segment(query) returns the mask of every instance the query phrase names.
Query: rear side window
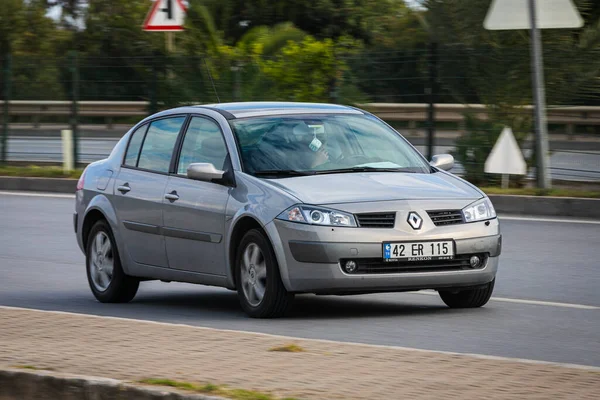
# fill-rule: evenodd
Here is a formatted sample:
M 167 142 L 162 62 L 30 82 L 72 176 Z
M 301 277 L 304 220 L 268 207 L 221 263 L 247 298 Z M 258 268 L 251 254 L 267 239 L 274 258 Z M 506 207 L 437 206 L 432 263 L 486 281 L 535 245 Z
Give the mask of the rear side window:
M 182 116 L 183 117 L 167 118 L 155 121 L 151 123 L 145 138 L 140 155 L 138 164 L 138 168 L 164 173 L 168 173 L 171 159 L 176 140 L 180 130 L 186 118 Z
M 139 153 L 144 136 L 149 125 L 145 124 L 134 131 L 130 140 L 127 150 L 124 164 L 128 166 L 136 167 Z

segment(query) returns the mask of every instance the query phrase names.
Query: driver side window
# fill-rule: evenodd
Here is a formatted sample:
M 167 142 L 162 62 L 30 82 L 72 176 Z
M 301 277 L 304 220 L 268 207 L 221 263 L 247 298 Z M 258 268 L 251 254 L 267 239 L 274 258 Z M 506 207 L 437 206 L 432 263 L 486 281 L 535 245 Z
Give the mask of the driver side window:
M 192 163 L 212 163 L 218 170 L 223 170 L 228 152 L 221 130 L 217 123 L 209 119 L 201 117 L 192 117 L 184 138 L 178 162 L 177 171 L 177 175 L 186 175 L 188 166 Z

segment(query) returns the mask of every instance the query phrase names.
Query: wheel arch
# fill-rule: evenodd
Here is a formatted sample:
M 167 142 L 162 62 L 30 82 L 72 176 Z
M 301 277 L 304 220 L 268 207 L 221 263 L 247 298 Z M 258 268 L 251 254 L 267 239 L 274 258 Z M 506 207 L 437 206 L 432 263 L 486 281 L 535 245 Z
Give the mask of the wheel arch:
M 229 242 L 227 250 L 228 260 L 228 272 L 231 289 L 236 289 L 237 287 L 235 268 L 237 247 L 245 234 L 252 229 L 256 229 L 263 233 L 268 240 L 272 243 L 266 231 L 261 223 L 255 218 L 249 215 L 243 215 L 234 222 L 229 239 Z
M 250 214 L 242 215 L 232 223 L 231 233 L 229 237 L 227 248 L 227 268 L 228 275 L 227 280 L 229 289 L 237 289 L 235 269 L 236 253 L 238 245 L 246 233 L 252 229 L 256 229 L 262 233 L 269 242 L 272 248 L 285 286 L 288 287 L 287 276 L 286 269 L 281 267 L 283 261 L 275 246 L 279 243 L 278 238 L 271 236 L 275 234 L 269 227 L 264 225 L 254 216 Z
M 86 251 L 89 232 L 93 226 L 98 220 L 103 219 L 107 221 L 116 244 L 123 270 L 127 273 L 129 272 L 128 256 L 125 252 L 125 248 L 121 239 L 121 234 L 118 228 L 119 227 L 116 213 L 109 199 L 104 195 L 97 195 L 91 200 L 86 208 L 81 226 L 81 236 L 84 252 Z
M 87 247 L 90 232 L 92 228 L 99 220 L 103 220 L 108 221 L 105 215 L 98 209 L 95 208 L 88 211 L 85 216 L 83 221 L 82 228 L 82 242 L 85 250 Z

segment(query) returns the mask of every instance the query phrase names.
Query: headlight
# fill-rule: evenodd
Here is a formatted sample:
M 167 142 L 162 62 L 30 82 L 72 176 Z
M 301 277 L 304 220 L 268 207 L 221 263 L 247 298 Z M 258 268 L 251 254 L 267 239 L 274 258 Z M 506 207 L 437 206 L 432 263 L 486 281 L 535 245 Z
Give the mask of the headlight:
M 317 207 L 302 205 L 296 205 L 282 212 L 277 218 L 281 220 L 301 223 L 315 225 L 349 227 L 357 227 L 356 221 L 353 215 L 345 212 Z
M 477 201 L 464 208 L 462 211 L 465 222 L 474 222 L 492 219 L 496 217 L 496 213 L 494 208 L 489 198 L 486 197 Z

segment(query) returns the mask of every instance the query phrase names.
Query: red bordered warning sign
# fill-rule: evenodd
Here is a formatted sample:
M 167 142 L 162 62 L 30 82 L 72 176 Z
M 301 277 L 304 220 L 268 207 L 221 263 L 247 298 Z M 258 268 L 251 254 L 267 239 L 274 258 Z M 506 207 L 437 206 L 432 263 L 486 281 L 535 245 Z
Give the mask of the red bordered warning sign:
M 143 30 L 150 31 L 182 31 L 187 8 L 182 0 L 155 0 L 143 24 Z

